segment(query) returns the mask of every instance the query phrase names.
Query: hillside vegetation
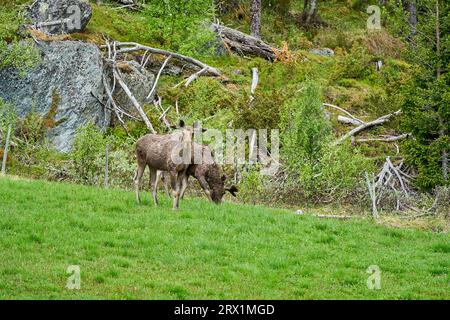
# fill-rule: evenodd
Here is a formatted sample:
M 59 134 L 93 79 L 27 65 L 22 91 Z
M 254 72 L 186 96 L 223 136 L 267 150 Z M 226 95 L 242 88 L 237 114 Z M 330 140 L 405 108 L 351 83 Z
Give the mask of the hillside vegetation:
M 179 213 L 172 212 L 169 199 L 162 198 L 161 206 L 155 209 L 147 194 L 142 205 L 136 205 L 133 193 L 120 190 L 107 190 L 70 184 L 7 178 L 0 178 L 0 299 L 211 299 L 449 299 L 450 240 L 447 235 L 378 226 L 369 221 L 357 220 L 343 221 L 315 218 L 307 214 L 298 216 L 293 211 L 227 203 L 217 206 L 202 200 L 189 198 L 183 201 Z M 65 272 L 70 265 L 80 266 L 82 287 L 78 290 L 70 290 L 65 287 L 70 274 Z M 366 271 L 371 266 L 377 266 L 381 272 L 381 290 L 369 290 L 366 281 L 371 274 Z
M 403 207 L 399 207 L 395 192 L 379 204 L 382 213 L 413 217 L 429 211 L 440 221 L 439 231 L 447 228 L 450 211 L 448 205 L 448 180 L 443 172 L 443 154 L 450 146 L 448 135 L 449 108 L 448 43 L 448 5 L 442 1 L 441 17 L 442 45 L 441 55 L 436 56 L 435 47 L 427 44 L 427 39 L 433 37 L 434 23 L 432 1 L 421 2 L 420 13 L 424 14 L 414 46 L 408 41 L 409 26 L 399 1 L 387 1 L 381 12 L 381 30 L 367 30 L 367 7 L 379 1 L 348 0 L 318 1 L 318 25 L 309 26 L 302 24 L 303 1 L 262 1 L 261 38 L 278 49 L 275 62 L 252 56 L 243 56 L 226 50 L 220 54 L 220 42 L 208 26 L 215 18 L 227 26 L 250 33 L 250 0 L 229 1 L 234 6 L 226 7 L 227 1 L 137 1 L 142 4 L 137 10 L 119 9 L 116 1 L 105 1 L 100 5 L 92 0 L 93 17 L 83 32 L 53 38 L 40 34 L 33 36 L 47 40 L 78 40 L 103 45 L 106 41 L 131 41 L 192 56 L 221 70 L 222 77 L 200 77 L 188 87 L 175 86 L 192 73 L 186 70 L 180 75 L 162 74 L 157 90 L 164 110 L 171 107 L 166 116 L 169 122 L 176 123 L 180 117 L 190 123 L 201 119 L 204 128 L 280 129 L 281 167 L 277 175 L 270 177 L 260 175 L 258 166 L 224 166 L 225 172 L 234 177 L 240 188 L 238 202 L 286 207 L 335 205 L 356 206 L 352 212 L 369 214 L 370 202 L 364 176 L 378 173 L 388 157 L 414 177 L 410 183 L 413 196 Z M 59 154 L 45 142 L 49 120 L 33 114 L 24 119 L 17 119 L 12 111 L 15 107 L 0 100 L 0 134 L 5 137 L 8 122 L 14 124 L 14 146 L 8 162 L 8 171 L 12 174 L 52 180 L 61 180 L 99 186 L 103 181 L 105 145 L 109 145 L 111 153 L 111 186 L 130 189 L 135 168 L 134 142 L 148 131 L 142 123 L 127 121 L 124 128 L 115 120 L 106 132 L 98 132 L 91 124 L 80 129 L 71 154 Z M 33 41 L 25 31 L 20 29 L 19 13 L 29 1 L 0 1 L 0 52 L 8 57 L 8 64 L 23 70 L 32 66 L 38 58 L 18 44 L 20 40 Z M 324 107 L 323 102 L 338 106 L 367 122 L 402 109 L 404 113 L 381 125 L 365 130 L 358 138 L 374 138 L 407 135 L 407 139 L 389 142 L 376 141 L 362 142 L 347 140 L 337 146 L 332 143 L 351 130 L 352 126 L 339 123 L 336 116 L 343 115 L 334 108 Z M 168 132 L 159 112 L 152 103 L 143 107 L 158 132 Z M 260 80 L 251 104 L 249 104 L 253 68 L 258 68 Z M 310 53 L 313 48 L 331 48 L 335 54 L 328 57 Z M 16 50 L 8 51 L 5 43 L 16 43 Z M 440 66 L 442 76 L 434 78 L 436 66 Z M 155 56 L 158 67 L 165 59 L 161 56 Z M 382 61 L 382 70 L 375 69 L 377 61 Z M 129 54 L 128 59 L 139 59 L 139 55 Z M 174 110 L 177 104 L 180 114 Z

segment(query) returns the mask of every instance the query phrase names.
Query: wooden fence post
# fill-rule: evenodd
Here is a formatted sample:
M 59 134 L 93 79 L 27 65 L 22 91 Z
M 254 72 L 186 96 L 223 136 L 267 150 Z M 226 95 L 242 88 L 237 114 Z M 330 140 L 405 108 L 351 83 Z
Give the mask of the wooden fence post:
M 6 173 L 6 164 L 8 153 L 9 146 L 10 142 L 10 138 L 12 129 L 12 124 L 10 124 L 8 128 L 8 131 L 6 140 L 4 150 L 2 165 L 2 169 L 1 171 L 2 175 L 5 175 Z
M 370 179 L 368 174 L 366 171 L 365 174 L 366 182 L 370 198 L 372 201 L 372 212 L 374 219 L 378 219 L 379 218 L 379 214 L 376 205 L 377 201 L 376 192 L 376 187 L 375 178 L 373 174 L 372 175 L 372 179 Z

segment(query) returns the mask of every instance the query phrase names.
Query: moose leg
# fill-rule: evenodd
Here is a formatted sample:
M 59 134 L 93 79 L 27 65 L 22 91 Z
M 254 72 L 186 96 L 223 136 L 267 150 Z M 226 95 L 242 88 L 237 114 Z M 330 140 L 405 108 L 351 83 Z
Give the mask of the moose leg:
M 186 173 L 183 177 L 181 185 L 180 198 L 183 199 L 184 197 L 184 195 L 188 185 L 188 179 L 189 177 Z
M 170 192 L 169 186 L 170 188 L 170 183 L 167 172 L 162 172 L 161 170 L 161 179 L 163 182 L 164 188 L 166 193 L 169 198 L 171 197 Z
M 180 186 L 178 180 L 178 173 L 171 173 L 170 176 L 171 180 L 171 184 L 173 192 L 173 208 L 174 210 L 178 209 L 179 205 L 179 192 Z
M 152 191 L 153 199 L 155 207 L 156 206 L 158 205 L 157 192 L 158 187 L 159 173 L 156 169 L 152 168 L 150 168 L 150 184 Z
M 202 188 L 207 196 L 209 200 L 209 201 L 213 202 L 211 196 L 208 184 L 205 178 L 204 177 L 200 177 L 198 180 Z
M 138 166 L 134 179 L 135 189 L 136 195 L 136 199 L 137 203 L 140 203 L 140 199 L 139 188 L 141 179 L 143 175 L 145 169 L 145 165 L 139 164 L 138 162 Z

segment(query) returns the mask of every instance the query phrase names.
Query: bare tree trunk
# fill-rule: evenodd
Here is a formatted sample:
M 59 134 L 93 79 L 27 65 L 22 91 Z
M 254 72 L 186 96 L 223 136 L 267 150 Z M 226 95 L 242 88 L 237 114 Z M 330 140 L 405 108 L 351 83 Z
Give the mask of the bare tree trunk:
M 317 0 L 305 0 L 304 3 L 304 11 L 303 9 L 304 22 L 307 26 L 308 25 L 315 22 L 317 17 Z
M 440 23 L 439 18 L 440 20 L 439 0 L 436 0 L 436 51 L 437 59 L 436 76 L 438 80 L 442 74 L 441 65 L 441 42 L 440 27 Z M 445 148 L 442 152 L 442 173 L 445 181 L 448 181 L 448 152 Z M 439 132 L 441 137 L 445 136 L 446 132 L 445 128 L 444 121 L 441 116 L 439 116 L 440 128 Z
M 408 21 L 410 25 L 411 29 L 411 33 L 410 34 L 407 38 L 408 41 L 412 41 L 412 38 L 416 35 L 417 31 L 418 18 L 417 11 L 417 7 L 415 1 L 416 0 L 403 0 L 403 7 L 404 11 L 408 13 Z
M 261 38 L 260 32 L 261 28 L 261 0 L 252 0 L 251 13 L 251 35 L 256 38 L 259 39 Z

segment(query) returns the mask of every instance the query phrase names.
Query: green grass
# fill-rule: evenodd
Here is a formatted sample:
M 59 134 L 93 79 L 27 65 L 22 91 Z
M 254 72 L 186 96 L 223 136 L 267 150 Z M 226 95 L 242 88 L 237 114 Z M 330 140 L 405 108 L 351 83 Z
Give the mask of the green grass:
M 152 206 L 147 192 L 143 204 L 137 205 L 131 192 L 101 189 L 67 184 L 0 178 L 0 299 L 41 299 L 105 299 L 306 299 L 334 298 L 380 299 L 384 298 L 401 299 L 449 299 L 450 241 L 448 235 L 398 229 L 388 229 L 363 220 L 343 221 L 318 219 L 310 216 L 298 216 L 290 211 L 226 203 L 216 206 L 200 199 L 186 199 L 178 212 L 171 211 L 169 199 L 163 198 L 159 209 Z M 69 265 L 79 265 L 81 269 L 81 290 L 70 290 L 65 288 L 68 275 L 65 271 Z M 372 265 L 378 265 L 382 271 L 381 290 L 368 290 L 366 283 L 368 276 L 366 269 Z

